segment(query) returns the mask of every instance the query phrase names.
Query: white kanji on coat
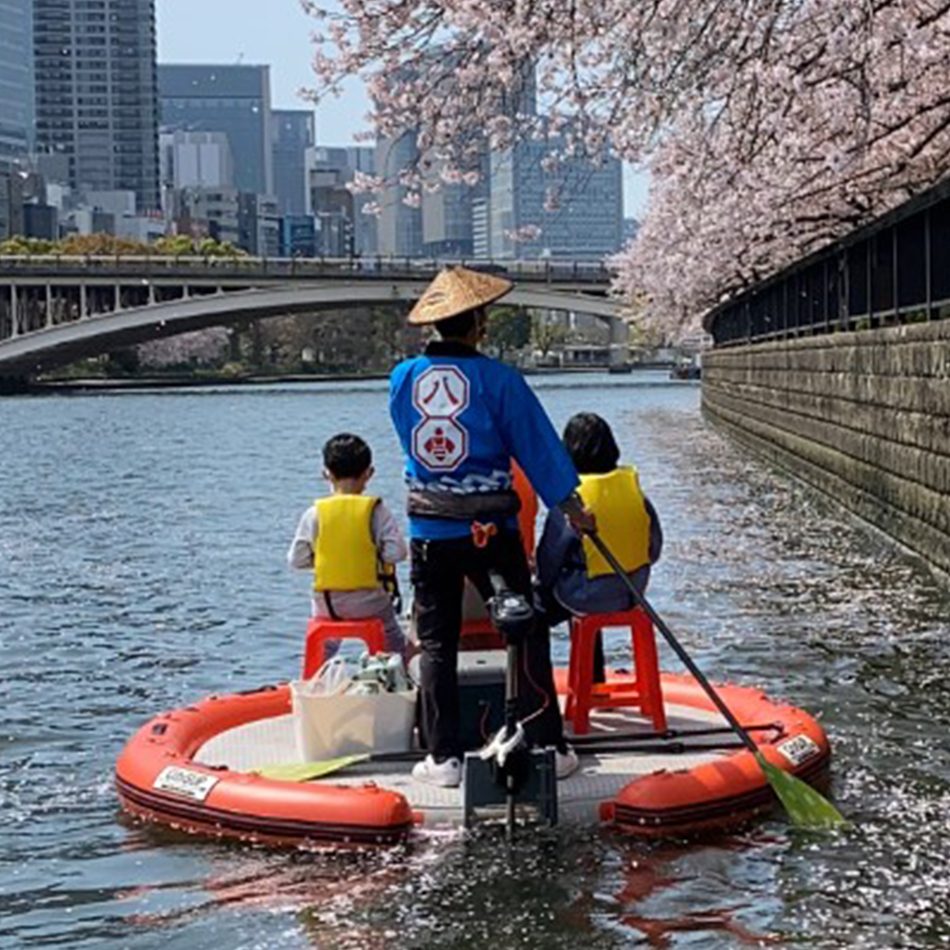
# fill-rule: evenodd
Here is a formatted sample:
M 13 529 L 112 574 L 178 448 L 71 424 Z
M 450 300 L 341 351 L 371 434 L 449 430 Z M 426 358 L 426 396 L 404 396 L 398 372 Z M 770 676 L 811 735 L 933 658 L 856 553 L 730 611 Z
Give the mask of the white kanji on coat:
M 469 405 L 470 384 L 468 378 L 455 366 L 431 366 L 416 379 L 413 388 L 413 406 L 423 417 L 413 430 L 412 455 L 430 470 L 453 471 L 469 456 L 469 434 L 457 418 Z
M 467 377 L 455 366 L 431 366 L 416 379 L 413 389 L 413 405 L 424 418 L 454 418 L 468 407 L 470 385 Z

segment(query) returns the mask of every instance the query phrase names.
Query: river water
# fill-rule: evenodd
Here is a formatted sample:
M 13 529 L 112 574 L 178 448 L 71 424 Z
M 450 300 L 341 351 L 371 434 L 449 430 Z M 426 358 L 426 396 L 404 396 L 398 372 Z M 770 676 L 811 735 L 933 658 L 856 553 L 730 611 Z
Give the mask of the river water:
M 738 834 L 702 841 L 648 845 L 590 829 L 525 835 L 510 852 L 496 834 L 423 836 L 410 846 L 386 852 L 290 853 L 200 841 L 142 827 L 121 818 L 111 783 L 111 766 L 127 737 L 149 716 L 210 693 L 252 687 L 296 674 L 308 601 L 307 578 L 287 572 L 283 556 L 301 510 L 319 490 L 319 446 L 335 430 L 356 430 L 372 441 L 378 472 L 374 488 L 400 505 L 399 451 L 387 421 L 383 382 L 11 398 L 0 403 L 0 946 L 277 947 L 698 947 L 773 945 L 916 947 L 950 944 L 950 595 L 927 570 L 767 464 L 751 457 L 702 418 L 697 387 L 642 375 L 536 377 L 536 389 L 558 425 L 580 408 L 608 416 L 663 520 L 668 545 L 651 587 L 653 602 L 712 677 L 760 685 L 821 715 L 834 749 L 834 797 L 855 827 L 834 836 L 795 832 L 779 817 Z M 567 649 L 561 632 L 554 647 L 563 662 Z

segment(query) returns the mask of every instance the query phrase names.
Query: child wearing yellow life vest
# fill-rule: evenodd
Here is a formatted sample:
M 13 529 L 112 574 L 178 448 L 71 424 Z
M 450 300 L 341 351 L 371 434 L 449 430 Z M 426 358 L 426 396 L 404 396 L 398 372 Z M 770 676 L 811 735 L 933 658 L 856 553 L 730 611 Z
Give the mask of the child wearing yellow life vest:
M 394 564 L 408 558 L 408 548 L 402 531 L 391 512 L 380 498 L 363 494 L 374 472 L 370 447 L 359 436 L 343 433 L 329 439 L 323 449 L 324 475 L 331 484 L 332 494 L 316 500 L 302 515 L 287 556 L 289 566 L 313 571 L 313 616 L 345 620 L 378 618 L 384 622 L 386 650 L 405 655 L 406 641 L 393 605 Z M 339 644 L 327 643 L 327 655 L 333 655 Z
M 641 592 L 646 592 L 651 566 L 661 555 L 663 539 L 659 516 L 641 489 L 636 467 L 619 465 L 620 451 L 609 425 L 604 419 L 593 413 L 578 413 L 569 420 L 562 439 L 580 477 L 581 485 L 578 492 L 586 507 L 595 515 L 598 532 Z M 559 512 L 549 512 L 536 555 L 541 604 L 552 626 L 573 615 L 584 615 L 628 610 L 633 606 L 631 594 L 589 540 L 581 538 Z M 595 681 L 604 681 L 604 663 L 602 641 L 598 636 L 594 659 Z

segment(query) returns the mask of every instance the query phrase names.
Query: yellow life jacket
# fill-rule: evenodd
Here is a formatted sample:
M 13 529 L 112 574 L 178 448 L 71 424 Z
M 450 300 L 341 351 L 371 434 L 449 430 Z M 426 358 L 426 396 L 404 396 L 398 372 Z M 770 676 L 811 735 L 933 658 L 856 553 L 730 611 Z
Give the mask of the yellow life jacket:
M 372 532 L 373 513 L 380 499 L 372 496 L 336 494 L 315 501 L 317 532 L 314 553 L 314 590 L 319 591 L 343 591 L 380 588 L 379 556 Z
M 649 563 L 650 519 L 635 467 L 622 466 L 607 474 L 581 475 L 579 493 L 587 508 L 595 514 L 598 534 L 628 574 Z M 588 575 L 591 579 L 613 573 L 610 565 L 586 537 L 583 542 Z

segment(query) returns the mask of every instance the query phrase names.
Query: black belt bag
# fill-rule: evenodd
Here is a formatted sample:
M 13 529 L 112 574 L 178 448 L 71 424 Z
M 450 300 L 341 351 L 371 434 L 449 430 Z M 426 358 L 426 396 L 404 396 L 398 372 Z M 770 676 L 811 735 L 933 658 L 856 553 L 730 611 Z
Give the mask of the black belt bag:
M 416 517 L 426 517 L 470 522 L 498 520 L 516 516 L 521 509 L 521 501 L 516 492 L 512 490 L 458 494 L 444 491 L 440 492 L 414 490 L 409 492 L 407 505 L 408 515 Z

